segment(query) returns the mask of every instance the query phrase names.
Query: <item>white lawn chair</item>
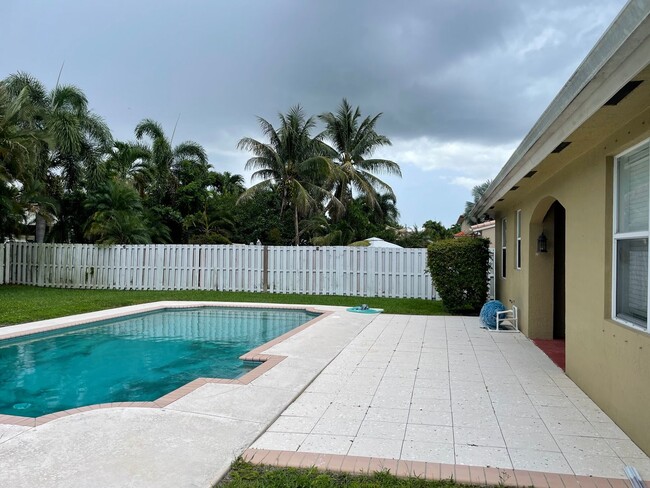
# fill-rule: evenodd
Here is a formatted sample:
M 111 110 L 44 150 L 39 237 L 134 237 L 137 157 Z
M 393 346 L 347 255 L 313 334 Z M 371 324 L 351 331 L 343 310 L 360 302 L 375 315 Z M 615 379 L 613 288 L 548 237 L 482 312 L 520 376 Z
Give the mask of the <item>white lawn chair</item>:
M 511 310 L 507 310 L 501 311 L 496 312 L 496 331 L 505 330 L 518 331 L 518 310 L 517 306 L 513 305 Z

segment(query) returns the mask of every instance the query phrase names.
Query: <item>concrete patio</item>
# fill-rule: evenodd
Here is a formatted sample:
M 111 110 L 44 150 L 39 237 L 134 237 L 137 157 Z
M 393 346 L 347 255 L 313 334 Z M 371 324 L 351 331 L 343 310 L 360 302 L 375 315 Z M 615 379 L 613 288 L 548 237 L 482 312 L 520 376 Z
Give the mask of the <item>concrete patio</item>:
M 650 479 L 650 459 L 556 366 L 533 343 L 520 333 L 492 332 L 480 328 L 478 318 L 403 316 L 382 315 L 368 325 L 254 444 L 247 454 L 250 459 L 259 450 L 332 454 L 384 460 L 394 459 L 461 465 L 612 478 L 625 478 L 624 465 L 634 465 L 645 479 Z M 272 455 L 263 461 L 273 463 Z
M 114 406 L 76 413 L 31 426 L 0 424 L 0 485 L 15 487 L 84 487 L 92 484 L 104 487 L 190 486 L 207 487 L 223 475 L 238 454 L 265 464 L 321 466 L 354 471 L 387 468 L 402 474 L 424 475 L 423 467 L 435 467 L 434 478 L 456 477 L 459 481 L 565 487 L 558 474 L 604 477 L 588 486 L 623 487 L 623 466 L 634 465 L 646 479 L 650 479 L 650 460 L 587 396 L 529 340 L 519 333 L 494 333 L 480 328 L 477 318 L 353 314 L 340 307 L 315 307 L 331 314 L 263 352 L 286 358 L 247 384 L 205 384 L 160 408 Z M 1 328 L 0 337 L 41 327 L 42 323 Z M 92 314 L 96 320 L 115 311 Z M 483 477 L 472 478 L 477 468 Z M 416 462 L 398 464 L 395 460 Z

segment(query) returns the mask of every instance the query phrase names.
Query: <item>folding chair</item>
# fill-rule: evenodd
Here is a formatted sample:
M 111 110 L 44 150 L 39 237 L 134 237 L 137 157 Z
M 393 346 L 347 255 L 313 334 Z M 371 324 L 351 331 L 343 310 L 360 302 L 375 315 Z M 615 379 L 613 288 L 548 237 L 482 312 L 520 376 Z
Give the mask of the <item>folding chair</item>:
M 509 330 L 518 331 L 518 310 L 517 306 L 513 305 L 511 310 L 497 311 L 496 314 L 496 330 Z

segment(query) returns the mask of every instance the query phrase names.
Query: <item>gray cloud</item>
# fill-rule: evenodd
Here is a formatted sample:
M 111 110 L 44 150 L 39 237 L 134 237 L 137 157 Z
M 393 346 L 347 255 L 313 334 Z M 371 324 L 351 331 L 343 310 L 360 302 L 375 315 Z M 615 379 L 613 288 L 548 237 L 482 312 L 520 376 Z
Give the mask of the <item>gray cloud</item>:
M 299 102 L 312 114 L 334 110 L 343 96 L 362 107 L 364 114 L 385 113 L 378 129 L 397 142 L 390 155 L 409 154 L 404 163 L 432 174 L 431 181 L 450 196 L 456 187 L 455 214 L 461 210 L 467 193 L 458 186 L 496 174 L 510 148 L 515 147 L 624 4 L 624 0 L 540 0 L 535 2 L 456 0 L 392 2 L 386 0 L 272 1 L 152 0 L 103 2 L 30 0 L 4 0 L 0 13 L 5 20 L 4 37 L 13 41 L 0 59 L 0 77 L 18 70 L 29 71 L 52 87 L 64 59 L 63 81 L 75 83 L 85 90 L 95 110 L 106 118 L 118 138 L 131 139 L 135 124 L 145 116 L 159 120 L 170 133 L 180 113 L 176 140 L 193 139 L 205 145 L 216 167 L 242 173 L 246 154 L 235 151 L 236 140 L 245 135 L 258 136 L 255 115 L 276 122 L 276 114 Z M 450 158 L 464 158 L 463 162 L 449 170 Z M 410 208 L 400 208 L 410 224 Z M 485 156 L 502 158 L 490 165 Z

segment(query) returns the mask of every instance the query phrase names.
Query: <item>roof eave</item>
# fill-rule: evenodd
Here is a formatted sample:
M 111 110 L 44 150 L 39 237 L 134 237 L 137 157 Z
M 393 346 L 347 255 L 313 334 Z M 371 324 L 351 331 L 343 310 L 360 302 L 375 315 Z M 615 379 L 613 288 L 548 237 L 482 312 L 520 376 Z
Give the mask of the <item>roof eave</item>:
M 483 215 L 531 170 L 532 170 L 576 129 L 592 115 L 628 81 L 648 64 L 648 57 L 637 48 L 649 43 L 648 36 L 650 32 L 650 0 L 630 0 L 538 120 L 506 163 L 470 214 L 470 218 L 477 218 Z

